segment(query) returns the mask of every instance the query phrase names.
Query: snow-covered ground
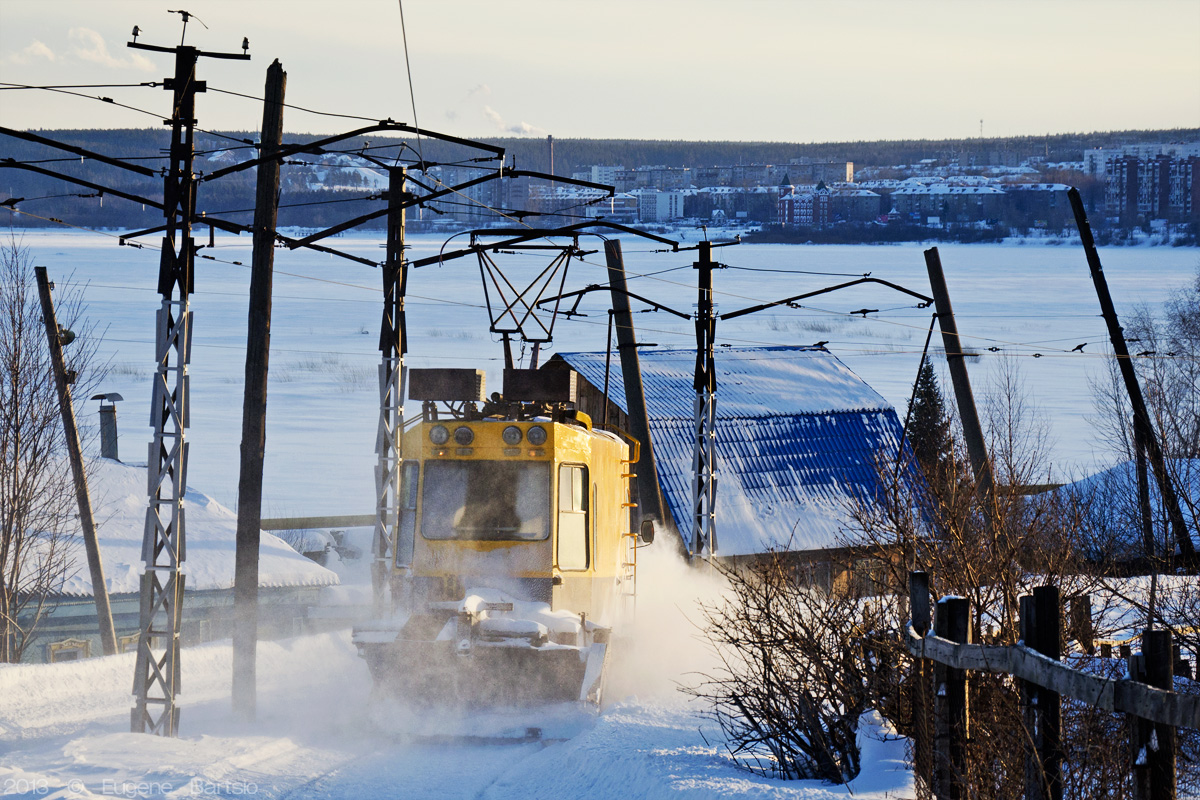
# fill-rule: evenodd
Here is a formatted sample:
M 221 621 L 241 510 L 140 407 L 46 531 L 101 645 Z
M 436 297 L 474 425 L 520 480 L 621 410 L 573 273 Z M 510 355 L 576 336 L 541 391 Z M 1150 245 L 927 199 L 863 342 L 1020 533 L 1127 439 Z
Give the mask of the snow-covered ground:
M 863 718 L 864 771 L 849 787 L 833 787 L 814 781 L 785 782 L 758 777 L 737 769 L 721 748 L 719 733 L 675 687 L 706 666 L 705 650 L 695 638 L 693 595 L 716 591 L 716 585 L 686 572 L 667 555 L 656 554 L 641 564 L 649 580 L 639 603 L 640 626 L 634 642 L 614 664 L 605 706 L 598 712 L 571 707 L 469 715 L 463 718 L 395 716 L 399 709 L 371 702 L 369 673 L 344 632 L 259 644 L 259 720 L 252 724 L 235 721 L 229 698 L 231 647 L 227 641 L 184 650 L 181 737 L 172 740 L 128 732 L 133 653 L 55 665 L 0 666 L 0 794 L 49 798 L 249 796 L 268 798 L 482 798 L 486 800 L 660 798 L 706 800 L 717 797 L 772 798 L 911 798 L 911 775 L 904 766 L 905 741 L 886 736 L 877 719 Z M 542 728 L 541 741 L 494 743 L 520 737 L 528 726 Z M 688 574 L 692 593 L 678 583 Z
M 191 796 L 475 798 L 751 798 L 912 797 L 902 741 L 879 741 L 880 728 L 866 723 L 864 773 L 849 787 L 761 779 L 735 769 L 712 726 L 676 689 L 709 662 L 695 639 L 696 595 L 717 590 L 663 558 L 640 565 L 640 617 L 647 622 L 614 665 L 604 709 L 597 715 L 553 714 L 546 741 L 503 745 L 458 744 L 379 729 L 365 668 L 343 632 L 261 644 L 259 722 L 237 723 L 229 706 L 230 646 L 220 642 L 183 651 L 182 736 L 174 741 L 127 733 L 134 656 L 122 655 L 67 664 L 0 666 L 0 793 L 34 797 L 187 797 Z M 277 251 L 263 516 L 367 513 L 373 508 L 380 292 L 378 271 L 319 255 Z M 1108 461 L 1091 437 L 1087 377 L 1101 372 L 1104 330 L 1082 252 L 1073 247 L 940 246 L 963 338 L 982 355 L 970 366 L 983 399 L 988 375 L 1001 358 L 1014 358 L 1054 428 L 1056 477 Z M 146 459 L 158 250 L 124 248 L 102 236 L 38 232 L 26 232 L 23 242 L 59 285 L 81 282 L 114 369 L 100 391 L 120 393 L 121 454 L 129 462 Z M 250 240 L 221 237 L 197 264 L 188 483 L 235 509 Z M 861 288 L 819 298 L 799 309 L 781 308 L 717 325 L 718 343 L 808 345 L 820 341 L 901 410 L 909 394 L 931 313 L 890 290 Z M 928 286 L 920 245 L 873 247 L 746 245 L 717 250 L 716 294 L 722 313 L 835 284 L 867 272 L 924 293 Z M 488 333 L 477 265 L 465 259 L 414 271 L 408 283 L 409 366 L 484 367 L 490 391 L 500 389 L 501 349 Z M 1123 248 L 1101 252 L 1119 311 L 1139 302 L 1157 303 L 1192 279 L 1200 256 L 1186 248 Z M 694 253 L 655 253 L 656 245 L 623 239 L 631 290 L 686 312 L 695 300 Z M 607 298 L 594 294 L 579 306 L 588 316 L 558 323 L 554 350 L 603 350 Z M 695 336 L 691 323 L 655 313 L 635 316 L 640 341 L 685 348 Z M 606 280 L 602 257 L 593 254 L 571 271 L 566 290 Z M 364 257 L 383 259 L 378 238 L 346 235 L 329 243 Z M 409 241 L 413 259 L 438 253 L 442 240 L 418 235 Z M 353 602 L 355 586 L 330 588 L 343 604 Z M 93 424 L 96 408 L 80 399 L 79 418 Z M 516 269 L 536 273 L 549 260 L 538 257 Z M 881 310 L 862 319 L 846 313 L 861 307 Z M 467 719 L 463 729 L 485 729 L 484 720 Z M 1086 341 L 1084 354 L 1068 351 Z

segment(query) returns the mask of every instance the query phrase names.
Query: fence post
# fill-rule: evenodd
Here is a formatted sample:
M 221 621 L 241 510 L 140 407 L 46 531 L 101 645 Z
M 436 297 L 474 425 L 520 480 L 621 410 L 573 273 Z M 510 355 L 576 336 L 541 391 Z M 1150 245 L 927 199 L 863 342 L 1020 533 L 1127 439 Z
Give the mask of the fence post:
M 929 797 L 933 784 L 933 749 L 930 702 L 932 669 L 929 659 L 914 659 L 911 678 L 912 727 L 914 740 L 914 775 L 918 796 Z M 910 611 L 913 630 L 923 636 L 929 632 L 931 619 L 929 577 L 926 572 L 913 571 L 909 577 Z
M 936 724 L 934 778 L 934 795 L 939 800 L 958 800 L 965 795 L 963 789 L 966 784 L 966 745 L 969 734 L 969 713 L 966 671 L 945 666 L 935 662 L 934 669 Z M 939 637 L 962 643 L 969 643 L 970 625 L 970 608 L 968 599 L 958 597 L 946 597 L 939 600 L 935 620 L 936 632 Z
M 1184 677 L 1190 680 L 1192 676 L 1190 661 L 1185 656 L 1180 645 L 1176 643 L 1173 648 L 1174 675 Z
M 1095 638 L 1090 595 L 1085 594 L 1072 601 L 1070 610 L 1072 638 L 1076 640 L 1082 649 L 1089 655 L 1094 655 L 1096 651 L 1095 646 Z
M 1025 732 L 1023 739 L 1025 761 L 1025 800 L 1041 800 L 1043 786 L 1036 740 L 1037 724 L 1037 685 L 1025 680 L 1018 680 L 1021 711 Z M 1037 635 L 1035 609 L 1033 595 L 1022 595 L 1019 599 L 1019 612 L 1020 640 L 1027 646 L 1032 647 Z
M 1062 800 L 1063 794 L 1061 728 L 1061 698 L 1059 693 L 1040 687 L 1037 692 L 1038 723 L 1037 742 L 1046 791 L 1046 800 Z M 1061 660 L 1061 616 L 1059 590 L 1054 586 L 1043 586 L 1034 588 L 1033 599 L 1036 630 L 1032 647 L 1040 653 L 1054 660 Z
M 1171 726 L 1139 720 L 1139 726 L 1147 731 L 1147 741 L 1142 745 L 1145 749 L 1145 758 L 1138 761 L 1144 761 L 1149 785 L 1148 800 L 1176 800 L 1176 731 Z M 1143 661 L 1146 683 L 1157 688 L 1171 691 L 1174 687 L 1172 634 L 1169 630 L 1145 630 L 1142 637 Z

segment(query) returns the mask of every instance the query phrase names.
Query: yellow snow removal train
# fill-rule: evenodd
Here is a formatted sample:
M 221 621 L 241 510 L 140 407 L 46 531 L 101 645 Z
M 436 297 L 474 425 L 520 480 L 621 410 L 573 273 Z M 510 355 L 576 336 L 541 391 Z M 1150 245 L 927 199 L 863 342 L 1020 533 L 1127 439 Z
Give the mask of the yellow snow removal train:
M 501 704 L 599 699 L 611 631 L 635 590 L 637 544 L 652 537 L 652 527 L 636 533 L 631 526 L 631 467 L 638 455 L 617 434 L 597 429 L 586 415 L 573 409 L 575 373 L 569 371 L 505 370 L 505 396 L 482 401 L 482 372 L 471 370 L 410 370 L 409 398 L 423 401 L 422 420 L 404 434 L 399 523 L 392 540 L 394 617 L 358 626 L 354 639 L 379 688 L 404 700 Z

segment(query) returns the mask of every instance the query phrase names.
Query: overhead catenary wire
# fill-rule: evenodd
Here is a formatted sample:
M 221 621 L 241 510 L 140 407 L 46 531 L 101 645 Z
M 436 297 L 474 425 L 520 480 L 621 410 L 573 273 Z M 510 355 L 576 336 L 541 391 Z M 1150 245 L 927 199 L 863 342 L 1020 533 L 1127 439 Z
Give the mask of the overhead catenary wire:
M 1053 353 L 972 353 L 972 357 L 984 358 L 994 356 L 1005 358 L 1030 357 L 1057 359 L 1065 358 L 1099 360 L 1111 359 L 1111 354 L 1101 353 L 1072 352 L 1063 349 Z M 921 352 L 912 347 L 892 348 L 884 350 L 872 349 L 866 342 L 855 349 L 838 347 L 837 352 L 859 356 L 887 356 L 910 355 Z M 377 293 L 378 288 L 332 279 L 277 270 L 277 274 L 293 278 Z M 16 209 L 8 209 L 15 213 L 89 233 L 121 240 L 120 235 L 76 225 L 57 218 L 47 217 Z M 677 330 L 643 325 L 638 328 L 661 336 L 675 336 L 689 341 L 693 334 L 684 323 Z M 748 346 L 786 346 L 789 342 L 722 335 L 722 340 Z M 484 305 L 423 295 L 408 294 L 410 298 L 436 304 L 482 309 Z M 1144 356 L 1130 355 L 1132 359 L 1152 358 L 1161 360 L 1196 361 L 1200 359 L 1184 354 L 1157 354 Z M 197 254 L 202 258 L 219 263 L 248 268 L 244 262 Z M 859 318 L 845 313 L 806 306 L 805 308 L 827 315 L 846 317 L 855 320 Z M 590 319 L 574 317 L 579 323 L 592 325 L 603 324 Z M 143 244 L 125 241 L 125 246 L 143 249 Z M 1027 343 L 1010 343 L 1012 347 L 1032 347 Z M 651 313 L 653 309 L 646 309 L 643 313 Z M 1066 341 L 1073 341 L 1078 337 L 1071 337 Z M 875 322 L 888 322 L 876 318 Z M 918 327 L 900 324 L 903 327 Z
M 424 161 L 421 144 L 420 129 L 417 115 L 410 60 L 403 6 L 403 0 L 398 0 L 403 46 L 410 98 L 413 116 L 414 127 L 418 129 L 417 138 L 417 146 L 418 154 L 422 162 Z
M 322 111 L 284 102 L 284 107 L 316 115 L 357 120 L 371 122 L 378 122 L 378 118 L 350 114 Z M 208 91 L 235 96 L 260 102 L 265 102 L 264 98 L 230 90 L 217 88 L 210 85 Z
M 52 85 L 35 85 L 0 82 L 0 91 L 7 90 L 48 90 L 94 88 L 122 88 L 155 87 L 159 86 L 159 82 L 147 82 L 120 84 L 74 84 Z
M 83 231 L 121 240 L 122 236 L 72 224 L 56 218 L 42 216 L 13 208 L 8 210 L 16 213 Z M 1010 356 L 1018 355 L 1055 358 L 1065 356 L 1077 358 L 1105 359 L 1111 357 L 1104 353 L 1073 353 L 1066 349 L 1060 349 L 1057 353 L 1049 354 L 1038 353 L 1024 354 L 1006 354 Z M 1032 344 L 1008 341 L 959 333 L 960 337 L 1005 344 L 1012 347 L 1034 348 Z M 355 286 L 354 284 L 279 271 L 279 274 L 344 286 Z M 806 309 L 831 316 L 848 317 L 853 320 L 859 318 L 847 313 L 805 306 Z M 204 254 L 197 254 L 203 259 L 238 266 L 245 266 L 241 261 L 222 259 Z M 1156 358 L 1189 359 L 1189 356 L 1171 356 L 1164 354 L 1155 354 L 1151 356 L 1131 356 L 1131 358 Z M 887 323 L 907 328 L 920 329 L 916 326 L 872 317 L 870 320 Z M 731 341 L 768 345 L 773 343 L 723 337 Z M 124 241 L 125 246 L 141 248 L 142 244 Z M 659 330 L 662 334 L 673 335 L 675 331 Z M 442 301 L 436 298 L 421 298 L 443 302 L 453 303 L 455 301 Z M 1078 337 L 1071 337 L 1063 340 L 1072 341 Z M 473 304 L 460 304 L 480 308 Z M 983 353 L 971 355 L 982 357 Z M 900 351 L 888 351 L 888 353 L 896 353 Z M 996 355 L 994 352 L 985 355 Z

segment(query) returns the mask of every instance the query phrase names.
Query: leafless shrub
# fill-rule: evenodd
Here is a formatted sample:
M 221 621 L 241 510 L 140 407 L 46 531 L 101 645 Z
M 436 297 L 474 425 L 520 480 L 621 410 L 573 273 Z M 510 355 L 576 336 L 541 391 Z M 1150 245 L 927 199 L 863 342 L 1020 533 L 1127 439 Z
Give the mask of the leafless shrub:
M 860 714 L 868 709 L 875 661 L 866 656 L 874 650 L 882 622 L 892 614 L 875 601 L 864 599 L 848 591 L 826 592 L 800 585 L 786 553 L 771 553 L 746 568 L 724 569 L 730 588 L 724 600 L 704 607 L 705 631 L 722 665 L 711 674 L 700 675 L 700 683 L 684 690 L 712 705 L 710 713 L 723 730 L 730 755 L 742 766 L 760 774 L 787 779 L 818 778 L 840 783 L 853 779 L 862 769 L 857 737 Z
M 68 575 L 70 538 L 77 510 L 46 337 L 31 256 L 15 238 L 0 244 L 0 662 L 19 661 L 32 640 L 53 596 L 59 592 Z M 76 371 L 79 377 L 72 391 L 85 398 L 104 371 L 95 358 L 96 340 L 81 320 L 81 296 L 62 281 L 54 297 L 59 324 L 74 329 L 78 339 L 65 351 L 67 369 Z

